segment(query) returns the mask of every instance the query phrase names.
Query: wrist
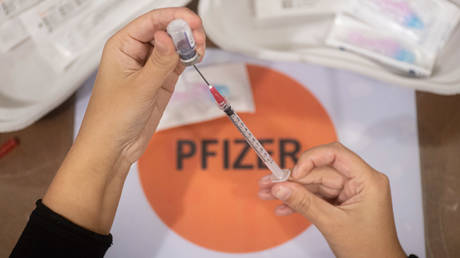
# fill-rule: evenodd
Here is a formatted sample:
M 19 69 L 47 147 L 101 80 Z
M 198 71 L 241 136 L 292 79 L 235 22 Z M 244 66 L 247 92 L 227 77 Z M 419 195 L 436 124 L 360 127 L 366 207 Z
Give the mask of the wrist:
M 397 245 L 398 245 L 395 249 L 393 253 L 393 254 L 395 254 L 390 257 L 401 258 L 407 258 L 408 256 L 404 251 L 400 245 L 398 241 Z
M 119 174 L 126 174 L 133 163 L 124 157 L 121 147 L 114 141 L 107 141 L 102 138 L 94 139 L 89 139 L 79 136 L 75 141 L 66 158 L 73 166 L 79 166 L 81 171 L 87 171 L 92 173 L 92 175 L 108 179 Z
M 124 159 L 120 159 L 120 154 L 115 151 L 109 149 L 99 148 L 95 145 L 87 145 L 80 141 L 76 141 L 67 155 L 64 161 L 43 198 L 43 203 L 57 213 L 65 217 L 76 224 L 98 233 L 107 234 L 110 230 L 123 186 L 131 164 Z

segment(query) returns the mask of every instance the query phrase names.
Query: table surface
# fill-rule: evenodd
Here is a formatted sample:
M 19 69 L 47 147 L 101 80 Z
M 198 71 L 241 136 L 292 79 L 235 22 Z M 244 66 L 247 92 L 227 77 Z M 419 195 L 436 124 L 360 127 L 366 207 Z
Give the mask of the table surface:
M 460 95 L 452 96 L 440 96 L 427 93 L 417 92 L 416 97 L 417 107 L 424 214 L 427 257 L 460 257 L 460 194 Z M 73 135 L 73 125 L 75 97 L 72 97 L 58 108 L 31 126 L 23 130 L 12 133 L 0 134 L 0 144 L 13 137 L 18 137 L 21 142 L 19 146 L 0 160 L 0 217 L 0 257 L 7 257 L 12 249 L 24 227 L 34 206 L 34 202 L 42 196 L 72 143 Z M 195 0 L 188 7 L 196 11 L 197 0 Z M 210 41 L 208 45 L 214 45 Z

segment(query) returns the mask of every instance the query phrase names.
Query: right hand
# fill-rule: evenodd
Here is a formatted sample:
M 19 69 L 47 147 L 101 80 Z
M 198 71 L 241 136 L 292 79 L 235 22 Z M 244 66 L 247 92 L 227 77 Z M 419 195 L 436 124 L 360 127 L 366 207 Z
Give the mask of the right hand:
M 269 176 L 261 179 L 259 197 L 265 200 L 278 199 L 285 202 L 275 210 L 276 214 L 282 216 L 298 212 L 304 216 L 318 228 L 325 237 L 336 256 L 341 257 L 407 257 L 402 249 L 398 240 L 394 222 L 389 181 L 385 175 L 373 169 L 354 153 L 340 144 L 335 143 L 313 148 L 303 153 L 293 171 L 291 181 L 280 183 L 272 183 Z

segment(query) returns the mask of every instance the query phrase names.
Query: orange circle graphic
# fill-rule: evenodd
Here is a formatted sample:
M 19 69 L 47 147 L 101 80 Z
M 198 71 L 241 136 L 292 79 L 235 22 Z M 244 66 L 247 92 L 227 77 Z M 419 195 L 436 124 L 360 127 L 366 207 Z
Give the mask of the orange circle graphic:
M 295 237 L 309 227 L 310 223 L 304 218 L 297 214 L 287 217 L 277 217 L 273 212 L 279 201 L 262 201 L 257 196 L 259 179 L 270 172 L 259 163 L 255 153 L 247 146 L 239 132 L 227 118 L 220 118 L 212 121 L 189 125 L 158 132 L 154 135 L 145 153 L 138 162 L 140 180 L 145 194 L 151 206 L 165 224 L 182 237 L 200 246 L 217 251 L 232 253 L 243 253 L 260 251 L 280 245 Z M 334 127 L 326 111 L 315 97 L 299 83 L 280 73 L 270 69 L 253 65 L 247 65 L 256 107 L 256 114 L 240 114 L 242 119 L 283 168 L 292 168 L 302 151 L 317 145 L 331 142 L 337 139 Z

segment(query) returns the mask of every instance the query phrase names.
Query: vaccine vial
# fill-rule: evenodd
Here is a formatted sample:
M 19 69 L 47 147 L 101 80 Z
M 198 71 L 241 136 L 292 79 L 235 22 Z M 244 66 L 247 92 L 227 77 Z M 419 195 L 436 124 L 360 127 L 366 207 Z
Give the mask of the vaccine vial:
M 194 64 L 199 61 L 200 56 L 196 50 L 196 44 L 194 39 L 192 33 L 191 29 L 187 23 L 187 22 L 182 19 L 176 19 L 168 24 L 167 28 L 167 32 L 173 40 L 181 61 L 185 66 L 189 66 Z

